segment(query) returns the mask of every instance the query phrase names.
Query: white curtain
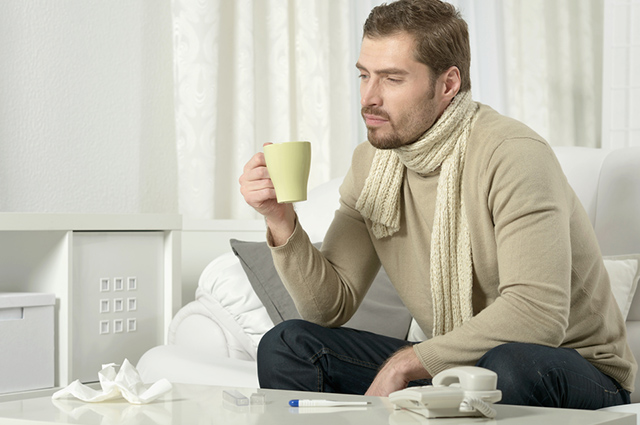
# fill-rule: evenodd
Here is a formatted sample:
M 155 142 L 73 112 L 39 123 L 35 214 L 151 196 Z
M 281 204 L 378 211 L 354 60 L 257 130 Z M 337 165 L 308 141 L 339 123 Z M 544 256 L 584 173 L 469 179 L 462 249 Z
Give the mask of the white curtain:
M 472 81 L 474 98 L 493 107 L 502 113 L 526 123 L 553 145 L 600 147 L 601 142 L 602 70 L 603 0 L 451 0 L 461 11 L 469 25 L 472 54 Z
M 573 145 L 599 147 L 601 142 L 602 90 L 602 64 L 603 0 L 536 0 L 516 1 L 504 0 L 504 34 L 506 65 L 506 81 L 508 114 L 525 122 L 544 137 L 553 145 Z
M 175 89 L 180 212 L 187 217 L 226 219 L 256 218 L 255 214 L 242 200 L 237 182 L 246 161 L 268 141 L 310 140 L 312 144 L 312 167 L 309 188 L 347 172 L 353 147 L 367 138 L 359 113 L 358 79 L 354 65 L 358 57 L 362 25 L 371 8 L 384 0 L 172 0 L 174 21 Z M 474 98 L 528 124 L 554 145 L 598 146 L 600 131 L 602 0 L 452 0 L 469 23 L 472 51 L 472 81 Z
M 359 117 L 357 75 L 355 66 L 360 27 L 373 3 L 368 1 L 284 0 L 173 0 L 176 92 L 176 113 L 180 211 L 186 216 L 200 218 L 247 218 L 255 216 L 240 195 L 237 181 L 244 165 L 254 153 L 261 150 L 263 143 L 297 140 L 312 141 L 312 170 L 309 184 L 310 188 L 347 172 L 353 147 L 364 139 Z

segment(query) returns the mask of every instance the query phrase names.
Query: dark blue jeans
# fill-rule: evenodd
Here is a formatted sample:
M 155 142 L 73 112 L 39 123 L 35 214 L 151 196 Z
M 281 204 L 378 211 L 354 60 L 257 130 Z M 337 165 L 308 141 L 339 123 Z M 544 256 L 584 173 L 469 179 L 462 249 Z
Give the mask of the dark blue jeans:
M 278 324 L 262 338 L 258 350 L 258 372 L 261 388 L 267 388 L 308 391 L 364 394 L 373 380 L 384 361 L 399 349 L 413 343 L 406 341 L 347 328 L 328 329 L 302 320 L 291 320 Z M 502 392 L 502 403 L 508 404 L 587 409 L 593 409 L 630 403 L 630 394 L 613 379 L 598 370 L 572 349 L 547 347 L 539 345 L 519 343 L 508 343 L 490 350 L 478 361 L 477 365 L 494 371 L 498 374 L 498 387 Z M 428 385 L 430 381 L 414 381 L 409 385 Z

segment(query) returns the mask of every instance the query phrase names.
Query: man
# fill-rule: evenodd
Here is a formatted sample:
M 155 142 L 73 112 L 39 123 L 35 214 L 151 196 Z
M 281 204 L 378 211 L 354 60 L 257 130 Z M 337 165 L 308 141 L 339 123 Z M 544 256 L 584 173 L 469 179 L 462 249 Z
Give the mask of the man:
M 470 55 L 466 24 L 451 5 L 435 0 L 403 0 L 374 8 L 366 22 L 359 61 L 362 112 L 370 139 L 355 150 L 351 167 L 340 189 L 340 206 L 320 250 L 313 249 L 290 204 L 278 204 L 261 152 L 248 161 L 240 181 L 244 199 L 266 218 L 274 262 L 304 321 L 288 321 L 277 326 L 263 337 L 258 352 L 259 379 L 262 387 L 316 391 L 330 391 L 385 396 L 408 385 L 425 384 L 437 373 L 459 365 L 476 365 L 496 371 L 504 403 L 592 409 L 629 402 L 637 366 L 627 344 L 624 323 L 611 291 L 596 239 L 588 217 L 567 182 L 549 145 L 529 128 L 471 100 L 469 72 Z M 357 308 L 382 264 L 406 306 L 423 330 L 431 330 L 431 338 L 418 344 L 340 327 Z

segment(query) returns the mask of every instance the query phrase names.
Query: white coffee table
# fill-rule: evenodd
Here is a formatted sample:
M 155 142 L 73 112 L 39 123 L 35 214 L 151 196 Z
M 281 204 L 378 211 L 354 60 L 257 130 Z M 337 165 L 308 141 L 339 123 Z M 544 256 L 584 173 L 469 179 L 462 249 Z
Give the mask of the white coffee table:
M 476 418 L 444 419 L 428 420 L 405 411 L 396 411 L 387 398 L 366 397 L 238 388 L 239 392 L 249 398 L 253 393 L 265 394 L 265 404 L 240 407 L 223 400 L 223 391 L 231 388 L 194 385 L 175 384 L 173 390 L 158 401 L 145 405 L 132 405 L 123 400 L 92 404 L 84 403 L 72 398 L 51 400 L 50 393 L 37 396 L 26 394 L 24 398 L 0 402 L 0 424 L 32 425 L 39 424 L 115 424 L 129 425 L 200 424 L 239 424 L 284 425 L 290 424 L 371 425 L 443 424 L 448 425 L 468 424 L 569 425 L 584 425 L 609 424 L 614 425 L 636 425 L 636 415 L 631 413 L 553 409 L 499 405 L 495 406 L 498 414 L 495 420 Z M 299 398 L 327 398 L 341 400 L 366 400 L 372 402 L 368 407 L 356 408 L 289 408 L 289 400 Z

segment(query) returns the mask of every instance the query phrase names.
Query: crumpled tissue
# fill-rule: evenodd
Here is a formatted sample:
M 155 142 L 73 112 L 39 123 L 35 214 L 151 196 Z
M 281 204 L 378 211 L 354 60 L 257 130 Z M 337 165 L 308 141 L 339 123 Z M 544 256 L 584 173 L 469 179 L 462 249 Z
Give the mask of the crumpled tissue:
M 71 395 L 85 402 L 100 402 L 117 398 L 122 397 L 132 404 L 146 404 L 158 398 L 172 389 L 171 383 L 166 379 L 161 379 L 150 386 L 143 384 L 142 380 L 137 370 L 126 358 L 116 375 L 115 368 L 116 364 L 109 364 L 103 365 L 102 370 L 98 372 L 101 390 L 97 390 L 89 387 L 76 380 L 66 387 L 58 391 L 52 395 L 52 399 L 57 399 L 67 395 Z

